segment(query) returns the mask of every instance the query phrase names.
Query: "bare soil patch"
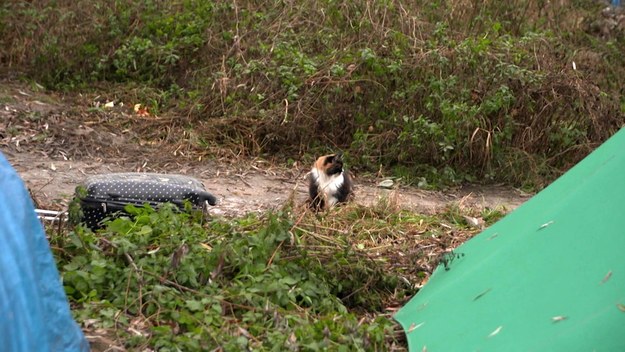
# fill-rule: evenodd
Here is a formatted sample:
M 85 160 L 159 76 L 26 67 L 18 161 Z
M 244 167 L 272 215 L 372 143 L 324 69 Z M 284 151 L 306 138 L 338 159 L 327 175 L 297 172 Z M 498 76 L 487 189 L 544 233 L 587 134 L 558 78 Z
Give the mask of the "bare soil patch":
M 229 165 L 212 165 L 204 167 L 177 164 L 167 167 L 154 167 L 134 168 L 133 164 L 112 160 L 101 161 L 95 160 L 56 160 L 29 153 L 8 153 L 7 157 L 24 180 L 41 207 L 57 209 L 63 209 L 71 199 L 75 188 L 90 175 L 118 172 L 140 171 L 185 174 L 195 177 L 202 181 L 207 189 L 218 197 L 219 203 L 211 211 L 214 215 L 237 216 L 250 212 L 260 212 L 270 209 L 277 209 L 294 196 L 296 203 L 303 203 L 307 196 L 305 177 L 307 169 L 303 168 L 287 169 L 269 166 L 264 162 L 251 160 L 243 166 L 237 167 Z M 529 197 L 512 188 L 501 186 L 478 187 L 473 186 L 445 192 L 422 190 L 410 187 L 401 187 L 391 190 L 383 189 L 376 186 L 375 180 L 357 180 L 355 201 L 360 204 L 371 205 L 383 198 L 394 197 L 398 207 L 428 214 L 435 213 L 456 202 L 463 201 L 464 205 L 482 208 L 487 207 L 492 208 L 503 207 L 507 210 L 515 209 Z

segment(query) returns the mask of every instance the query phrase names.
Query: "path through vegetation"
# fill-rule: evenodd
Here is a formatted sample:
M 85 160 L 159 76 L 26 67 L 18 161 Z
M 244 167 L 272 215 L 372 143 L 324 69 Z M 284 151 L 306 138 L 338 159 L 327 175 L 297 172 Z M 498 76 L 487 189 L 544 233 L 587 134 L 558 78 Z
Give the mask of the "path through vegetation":
M 93 109 L 76 112 L 75 102 L 66 98 L 39 92 L 26 86 L 9 83 L 0 86 L 0 131 L 0 149 L 24 179 L 39 207 L 62 210 L 71 198 L 75 188 L 91 175 L 115 172 L 152 172 L 185 174 L 200 179 L 209 191 L 218 196 L 220 203 L 210 211 L 217 216 L 235 216 L 279 207 L 292 197 L 298 205 L 306 200 L 306 174 L 309 166 L 296 162 L 291 166 L 279 165 L 262 159 L 240 158 L 206 158 L 202 161 L 192 160 L 166 147 L 156 148 L 143 141 L 136 142 L 136 133 L 131 130 L 114 129 L 102 122 L 93 123 Z M 445 191 L 429 191 L 401 185 L 401 181 L 391 189 L 383 189 L 376 185 L 386 178 L 354 174 L 356 188 L 356 202 L 366 205 L 375 203 L 382 199 L 389 199 L 398 207 L 428 214 L 434 213 L 457 201 L 467 206 L 514 209 L 528 199 L 529 195 L 510 187 L 498 186 L 473 186 Z M 117 116 L 120 120 L 125 117 L 118 112 Z

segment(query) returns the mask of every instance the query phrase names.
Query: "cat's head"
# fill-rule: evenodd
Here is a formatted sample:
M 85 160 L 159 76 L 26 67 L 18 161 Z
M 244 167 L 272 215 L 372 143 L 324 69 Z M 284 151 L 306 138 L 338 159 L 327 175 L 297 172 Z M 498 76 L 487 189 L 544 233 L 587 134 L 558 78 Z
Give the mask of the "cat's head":
M 343 170 L 343 157 L 342 153 L 332 154 L 323 156 L 318 158 L 314 165 L 314 167 L 328 175 L 340 174 Z

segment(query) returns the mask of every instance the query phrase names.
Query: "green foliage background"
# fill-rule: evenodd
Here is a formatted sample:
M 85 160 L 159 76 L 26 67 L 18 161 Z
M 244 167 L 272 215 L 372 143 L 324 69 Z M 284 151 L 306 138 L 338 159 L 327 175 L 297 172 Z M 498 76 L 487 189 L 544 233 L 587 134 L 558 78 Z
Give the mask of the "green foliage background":
M 228 1 L 177 0 L 173 1 L 5 1 L 0 7 L 0 62 L 8 70 L 57 90 L 85 90 L 104 82 L 124 87 L 150 104 L 153 111 L 180 116 L 178 122 L 207 136 L 198 148 L 214 145 L 231 148 L 248 155 L 270 155 L 284 158 L 341 148 L 345 150 L 359 171 L 377 171 L 381 166 L 412 181 L 449 183 L 492 180 L 540 187 L 571 166 L 611 135 L 622 124 L 625 102 L 623 76 L 625 69 L 623 30 L 609 27 L 601 11 L 606 5 L 594 0 L 558 1 L 415 1 L 369 0 L 347 1 L 324 0 L 299 2 L 238 0 Z

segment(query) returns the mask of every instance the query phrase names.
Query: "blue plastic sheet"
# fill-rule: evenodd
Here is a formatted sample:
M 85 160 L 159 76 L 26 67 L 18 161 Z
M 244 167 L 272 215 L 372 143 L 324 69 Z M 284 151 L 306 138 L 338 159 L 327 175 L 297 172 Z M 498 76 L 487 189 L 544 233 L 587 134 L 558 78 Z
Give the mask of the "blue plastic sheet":
M 42 226 L 36 215 L 32 201 L 22 180 L 0 152 L 0 351 L 89 351 L 89 345 L 80 329 L 73 319 L 69 306 L 53 257 Z

